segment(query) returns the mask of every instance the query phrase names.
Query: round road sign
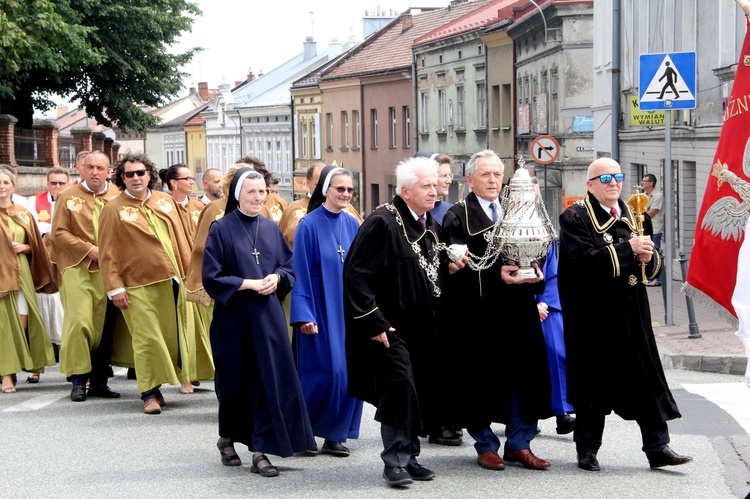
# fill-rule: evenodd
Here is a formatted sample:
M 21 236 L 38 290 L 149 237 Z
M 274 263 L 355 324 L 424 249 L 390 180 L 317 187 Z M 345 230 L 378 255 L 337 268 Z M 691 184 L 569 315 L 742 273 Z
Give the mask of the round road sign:
M 534 162 L 546 165 L 554 162 L 559 157 L 560 151 L 560 145 L 554 137 L 547 135 L 536 137 L 532 142 L 530 148 L 530 153 Z

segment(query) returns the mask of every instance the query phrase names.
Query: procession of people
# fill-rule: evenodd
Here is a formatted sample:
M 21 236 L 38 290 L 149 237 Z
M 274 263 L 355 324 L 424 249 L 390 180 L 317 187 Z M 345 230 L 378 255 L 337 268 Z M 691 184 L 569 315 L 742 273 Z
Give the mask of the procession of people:
M 589 166 L 586 197 L 561 213 L 559 240 L 523 273 L 519 261 L 499 252 L 493 238 L 507 213 L 501 202 L 505 165 L 492 150 L 474 153 L 464 168 L 470 193 L 453 205 L 446 200 L 454 180 L 449 155 L 420 153 L 395 165 L 395 197 L 364 217 L 351 204 L 355 188 L 351 170 L 316 162 L 307 173 L 308 196 L 288 204 L 275 192 L 278 183 L 257 157 L 243 157 L 224 174 L 213 168 L 203 173 L 201 198 L 195 195 L 196 180 L 187 165 L 177 164 L 158 172 L 147 155 L 127 153 L 118 159 L 109 182 L 110 158 L 99 150 L 82 155 L 79 182 L 69 186 L 66 170 L 49 170 L 48 190 L 32 198 L 31 211 L 14 201 L 16 179 L 12 169 L 0 164 L 0 320 L 7 325 L 0 334 L 0 370 L 3 394 L 17 393 L 19 374 L 26 371 L 32 384 L 59 357 L 60 371 L 69 378 L 71 402 L 121 397 L 107 385 L 113 366 L 132 368 L 145 415 L 157 415 L 169 409 L 166 385 L 176 386 L 174 394 L 189 396 L 201 383 L 212 379 L 218 402 L 218 448 L 222 465 L 241 466 L 236 443 L 252 451 L 251 471 L 267 478 L 281 475 L 269 456 L 286 457 L 296 454 L 350 456 L 349 440 L 376 436 L 359 434 L 364 402 L 374 406 L 382 443 L 383 478 L 389 487 L 402 487 L 437 477 L 421 460 L 421 441 L 455 447 L 459 459 L 464 428 L 473 439 L 478 467 L 498 472 L 511 462 L 530 470 L 545 470 L 556 464 L 544 459 L 543 442 L 531 450 L 540 419 L 557 416 L 557 434 L 572 434 L 579 469 L 599 472 L 598 454 L 606 416 L 613 412 L 640 425 L 647 464 L 654 468 L 691 462 L 671 449 L 667 421 L 680 417 L 656 351 L 645 284 L 658 278 L 662 266 L 648 213 L 644 235 L 637 235 L 635 213 L 620 197 L 624 177 L 616 160 L 599 159 Z M 617 301 L 626 305 L 611 322 L 591 321 L 590 313 Z M 505 425 L 505 449 L 491 424 Z M 612 351 L 618 362 L 601 361 L 600 351 Z M 481 382 L 461 383 L 461 373 L 470 373 Z

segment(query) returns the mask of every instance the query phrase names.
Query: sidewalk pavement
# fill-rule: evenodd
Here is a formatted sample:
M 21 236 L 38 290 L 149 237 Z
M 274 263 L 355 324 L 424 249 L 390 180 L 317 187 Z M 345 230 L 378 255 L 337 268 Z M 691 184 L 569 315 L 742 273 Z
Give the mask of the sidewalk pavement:
M 681 292 L 682 282 L 674 279 L 672 289 L 673 294 L 672 309 L 673 326 L 666 326 L 664 297 L 662 287 L 648 287 L 653 329 L 661 356 L 664 369 L 684 369 L 717 373 L 744 375 L 747 368 L 747 357 L 743 344 L 735 334 L 736 329 L 714 311 L 707 307 L 693 300 L 694 316 L 701 338 L 689 338 L 690 324 L 687 308 L 686 296 Z

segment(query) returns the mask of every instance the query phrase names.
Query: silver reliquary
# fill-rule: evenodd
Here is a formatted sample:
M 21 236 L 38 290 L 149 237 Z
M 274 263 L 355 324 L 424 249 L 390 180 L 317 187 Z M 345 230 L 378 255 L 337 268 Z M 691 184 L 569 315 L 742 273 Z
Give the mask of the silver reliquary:
M 499 251 L 508 263 L 514 263 L 520 267 L 517 276 L 523 278 L 533 278 L 537 275 L 530 262 L 546 257 L 551 243 L 556 237 L 555 231 L 546 210 L 537 184 L 524 166 L 522 157 L 519 161 L 519 167 L 502 194 L 500 202 L 504 215 L 496 234 L 499 241 Z

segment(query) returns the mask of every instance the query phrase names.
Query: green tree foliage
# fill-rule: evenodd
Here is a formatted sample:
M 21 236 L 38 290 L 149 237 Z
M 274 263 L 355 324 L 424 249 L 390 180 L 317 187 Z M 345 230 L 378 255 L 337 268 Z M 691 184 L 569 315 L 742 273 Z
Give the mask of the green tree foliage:
M 142 131 L 154 124 L 154 118 L 143 111 L 140 106 L 158 106 L 180 91 L 184 74 L 178 69 L 190 61 L 198 48 L 179 54 L 168 53 L 168 49 L 182 33 L 191 29 L 194 18 L 201 13 L 196 4 L 183 0 L 0 0 L 0 112 L 16 115 L 20 126 L 31 126 L 34 109 L 46 110 L 54 106 L 49 97 L 53 94 L 63 95 L 81 102 L 89 116 L 108 127 L 115 121 L 121 128 Z

